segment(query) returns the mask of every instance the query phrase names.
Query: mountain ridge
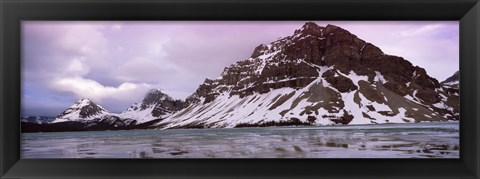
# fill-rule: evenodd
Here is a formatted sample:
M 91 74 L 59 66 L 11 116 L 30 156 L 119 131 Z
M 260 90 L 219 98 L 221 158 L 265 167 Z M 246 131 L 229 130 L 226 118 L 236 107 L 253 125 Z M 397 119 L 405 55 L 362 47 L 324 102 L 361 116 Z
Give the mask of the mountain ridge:
M 151 127 L 163 129 L 176 128 L 213 128 L 294 125 L 319 125 L 396 123 L 459 120 L 459 86 L 451 85 L 448 80 L 441 82 L 427 74 L 426 70 L 413 64 L 401 57 L 386 54 L 378 47 L 359 38 L 345 29 L 334 25 L 320 26 L 312 22 L 307 22 L 301 28 L 294 31 L 293 35 L 281 38 L 268 44 L 262 44 L 254 48 L 250 58 L 238 61 L 224 68 L 223 72 L 215 79 L 206 79 L 185 101 L 173 99 L 159 90 L 150 90 L 142 101 L 134 104 L 120 114 L 113 114 L 101 107 L 91 106 L 83 116 L 89 119 L 93 116 L 97 121 L 111 123 L 120 126 L 136 125 L 155 121 Z M 458 71 L 451 78 L 455 78 L 458 85 Z M 82 116 L 79 111 L 78 116 Z
M 187 98 L 187 107 L 158 124 L 164 128 L 176 128 L 184 126 L 211 127 L 234 127 L 239 124 L 287 122 L 308 123 L 312 125 L 364 123 L 413 122 L 458 119 L 459 114 L 453 111 L 452 106 L 445 104 L 450 95 L 445 92 L 438 80 L 429 76 L 423 68 L 416 66 L 401 57 L 384 54 L 381 49 L 372 44 L 360 39 L 346 30 L 333 25 L 322 27 L 312 23 L 307 23 L 300 29 L 296 30 L 292 36 L 285 37 L 268 44 L 263 44 L 256 47 L 249 59 L 238 61 L 225 68 L 219 77 L 215 79 L 206 79 L 192 95 Z M 257 108 L 263 108 L 262 116 L 248 117 L 254 114 Z M 259 103 L 255 106 L 250 104 L 256 102 L 260 97 L 263 101 L 267 100 L 268 104 Z M 287 101 L 293 105 L 282 106 L 282 110 L 274 111 Z M 332 116 L 327 120 L 318 113 L 323 113 Z M 248 110 L 247 114 L 234 113 L 238 110 Z M 401 102 L 397 104 L 388 101 L 386 97 Z M 322 99 L 314 99 L 316 96 L 323 96 Z M 301 101 L 303 106 L 297 107 Z M 328 105 L 326 101 L 334 103 Z M 251 118 L 249 122 L 244 118 Z M 379 112 L 376 108 L 384 110 Z M 211 113 L 207 111 L 216 111 Z

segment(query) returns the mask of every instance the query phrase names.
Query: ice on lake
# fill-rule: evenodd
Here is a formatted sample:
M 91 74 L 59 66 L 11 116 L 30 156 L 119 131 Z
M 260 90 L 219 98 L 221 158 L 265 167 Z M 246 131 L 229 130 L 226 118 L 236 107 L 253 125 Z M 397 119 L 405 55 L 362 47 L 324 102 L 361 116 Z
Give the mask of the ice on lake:
M 257 128 L 209 129 L 140 130 L 120 131 L 61 132 L 41 133 L 22 133 L 21 148 L 21 158 L 28 158 L 459 158 L 459 122 L 443 122 L 441 123 L 419 123 L 335 126 L 317 127 L 279 127 Z

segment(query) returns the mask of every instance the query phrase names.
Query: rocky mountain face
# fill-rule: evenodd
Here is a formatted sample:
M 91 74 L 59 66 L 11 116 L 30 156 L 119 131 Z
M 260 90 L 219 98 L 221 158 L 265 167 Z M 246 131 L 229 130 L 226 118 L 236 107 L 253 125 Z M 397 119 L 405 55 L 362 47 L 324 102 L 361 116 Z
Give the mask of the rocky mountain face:
M 445 103 L 449 105 L 446 106 L 453 106 L 452 111 L 453 109 L 454 113 L 459 114 L 460 102 L 459 98 L 460 88 L 460 76 L 459 71 L 458 71 L 441 83 L 442 85 L 442 89 L 443 95 L 449 96 L 445 102 Z M 459 117 L 457 114 L 457 118 L 459 119 Z
M 119 117 L 124 119 L 124 121 L 134 121 L 138 124 L 150 121 L 157 119 L 162 119 L 183 108 L 185 104 L 182 100 L 175 100 L 166 94 L 163 93 L 159 90 L 151 90 L 144 98 L 141 103 L 136 103 L 131 106 L 125 111 L 118 115 Z
M 446 85 L 452 85 L 459 84 L 460 76 L 459 71 L 455 72 L 452 76 L 449 77 L 445 80 L 441 82 L 441 84 Z
M 459 120 L 458 103 L 458 93 L 452 93 L 435 79 L 429 76 L 423 68 L 413 65 L 402 57 L 384 54 L 380 48 L 359 38 L 345 29 L 332 25 L 322 26 L 309 22 L 289 36 L 267 44 L 263 44 L 255 48 L 250 58 L 235 63 L 226 68 L 217 79 L 206 79 L 186 101 L 186 107 L 157 124 L 158 128 L 193 128 L 261 126 L 289 124 L 320 125 L 345 124 L 395 123 L 433 121 Z
M 58 122 L 73 121 L 77 121 L 84 122 L 99 118 L 101 118 L 106 116 L 113 115 L 101 106 L 94 103 L 88 99 L 79 99 L 75 104 L 68 108 L 57 116 L 55 120 L 53 121 L 54 123 Z

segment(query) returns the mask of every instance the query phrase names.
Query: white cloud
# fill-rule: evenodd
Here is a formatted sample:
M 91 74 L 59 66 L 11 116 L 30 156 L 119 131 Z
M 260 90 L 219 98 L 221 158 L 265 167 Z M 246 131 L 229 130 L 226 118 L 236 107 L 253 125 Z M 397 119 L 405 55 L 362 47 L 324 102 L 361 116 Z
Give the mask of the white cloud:
M 88 98 L 92 100 L 97 102 L 101 102 L 106 99 L 114 99 L 118 101 L 136 101 L 142 98 L 148 90 L 152 89 L 152 86 L 144 83 L 139 84 L 129 83 L 123 83 L 117 87 L 109 86 L 105 86 L 101 84 L 94 80 L 89 79 L 85 79 L 81 77 L 74 77 L 70 78 L 61 78 L 53 80 L 50 85 L 52 88 L 60 91 L 71 92 L 78 98 Z

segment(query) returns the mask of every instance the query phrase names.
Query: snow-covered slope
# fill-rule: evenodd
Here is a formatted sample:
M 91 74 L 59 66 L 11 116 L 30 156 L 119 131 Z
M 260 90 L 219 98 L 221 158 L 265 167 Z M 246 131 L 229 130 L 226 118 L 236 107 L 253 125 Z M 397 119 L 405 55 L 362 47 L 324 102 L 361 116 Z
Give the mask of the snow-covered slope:
M 136 103 L 131 106 L 125 111 L 118 115 L 118 116 L 126 121 L 130 121 L 128 123 L 135 121 L 137 125 L 138 124 L 148 122 L 157 119 L 161 119 L 171 115 L 173 112 L 177 111 L 183 107 L 183 102 L 179 100 L 175 100 L 166 94 L 163 93 L 159 90 L 151 90 L 145 97 L 141 103 Z
M 156 89 L 148 92 L 141 103 L 136 103 L 120 114 L 111 113 L 101 106 L 94 103 L 87 99 L 80 99 L 73 105 L 57 116 L 51 123 L 55 123 L 72 121 L 81 122 L 86 122 L 93 123 L 90 125 L 97 125 L 94 123 L 105 123 L 118 125 L 136 125 L 154 120 L 166 118 L 176 111 L 180 110 L 184 106 L 184 102 L 180 100 L 176 100 Z M 23 121 L 28 122 L 25 118 Z
M 109 112 L 106 109 L 101 106 L 94 103 L 88 99 L 80 99 L 73 105 L 58 115 L 56 118 L 52 123 L 54 123 L 70 121 L 85 122 L 111 115 L 113 114 Z
M 427 74 L 424 69 L 413 65 L 403 58 L 385 54 L 377 47 L 360 39 L 342 28 L 331 25 L 323 27 L 308 22 L 300 29 L 295 31 L 294 35 L 283 38 L 266 45 L 256 47 L 250 59 L 237 62 L 226 68 L 217 79 L 207 79 L 187 100 L 188 106 L 156 124 L 160 128 L 194 128 L 260 126 L 279 125 L 320 125 L 343 124 L 396 123 L 431 121 L 459 120 L 458 104 L 454 102 L 457 96 Z

